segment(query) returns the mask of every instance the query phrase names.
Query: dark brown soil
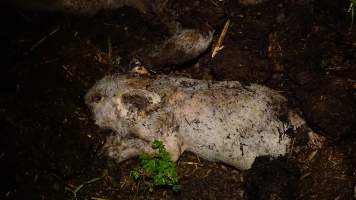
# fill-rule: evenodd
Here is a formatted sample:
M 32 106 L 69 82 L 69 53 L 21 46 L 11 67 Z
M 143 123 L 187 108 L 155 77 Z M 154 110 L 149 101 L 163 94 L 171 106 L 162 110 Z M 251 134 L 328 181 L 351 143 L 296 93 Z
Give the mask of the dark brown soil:
M 169 27 L 162 18 L 151 14 L 143 15 L 133 8 L 125 7 L 115 11 L 105 12 L 89 17 L 55 13 L 24 12 L 7 5 L 2 5 L 0 39 L 3 50 L 1 54 L 0 119 L 1 199 L 74 199 L 73 194 L 64 188 L 72 188 L 101 175 L 108 170 L 108 175 L 99 181 L 85 186 L 78 193 L 78 199 L 309 199 L 355 199 L 356 193 L 356 29 L 350 30 L 350 19 L 347 0 L 271 0 L 255 6 L 243 6 L 232 0 L 221 1 L 209 0 L 192 1 L 182 0 L 169 4 L 171 15 L 185 27 L 199 28 L 207 24 L 216 30 L 214 38 L 217 39 L 226 20 L 231 19 L 231 26 L 223 43 L 224 49 L 212 60 L 210 50 L 196 60 L 174 68 L 176 73 L 198 78 L 211 78 L 217 80 L 236 80 L 244 82 L 265 84 L 281 91 L 289 98 L 291 105 L 300 109 L 310 126 L 317 132 L 328 138 L 328 143 L 322 150 L 311 152 L 305 151 L 293 158 L 281 158 L 274 160 L 260 157 L 249 171 L 240 171 L 228 166 L 203 160 L 192 154 L 186 152 L 178 162 L 178 170 L 183 190 L 177 194 L 164 187 L 150 194 L 130 179 L 130 170 L 139 164 L 135 158 L 118 165 L 110 163 L 98 153 L 107 132 L 96 127 L 84 102 L 83 97 L 88 89 L 104 75 L 116 72 L 127 72 L 130 68 L 130 61 L 141 49 L 166 38 L 169 33 Z

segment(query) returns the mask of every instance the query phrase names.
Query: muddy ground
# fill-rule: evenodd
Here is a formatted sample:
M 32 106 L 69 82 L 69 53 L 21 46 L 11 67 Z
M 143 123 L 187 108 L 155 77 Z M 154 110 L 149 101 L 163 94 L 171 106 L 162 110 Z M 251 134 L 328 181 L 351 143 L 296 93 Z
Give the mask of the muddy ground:
M 183 191 L 176 193 L 163 187 L 150 194 L 130 179 L 130 170 L 139 164 L 135 158 L 118 165 L 109 162 L 98 153 L 108 131 L 104 131 L 95 126 L 83 99 L 86 92 L 95 82 L 106 74 L 118 72 L 124 73 L 129 70 L 129 63 L 139 50 L 168 37 L 169 28 L 163 18 L 149 12 L 143 14 L 133 8 L 126 7 L 113 11 L 101 12 L 94 16 L 77 16 L 64 13 L 21 11 L 9 5 L 1 5 L 1 70 L 0 119 L 1 199 L 75 199 L 69 190 L 108 171 L 102 180 L 84 186 L 77 194 L 78 199 L 282 199 L 356 199 L 356 28 L 350 29 L 350 16 L 347 12 L 349 1 L 317 0 L 271 0 L 255 6 L 244 6 L 233 0 L 220 1 L 210 0 L 191 1 L 184 0 L 172 2 L 169 9 L 184 27 L 199 28 L 206 24 L 215 29 L 214 39 L 216 40 L 226 20 L 231 19 L 231 26 L 224 41 L 224 48 L 215 58 L 211 59 L 211 49 L 194 61 L 172 68 L 167 71 L 202 79 L 227 80 L 237 80 L 248 84 L 254 82 L 265 84 L 282 92 L 288 97 L 292 106 L 301 110 L 311 128 L 329 139 L 324 149 L 313 152 L 303 152 L 295 156 L 273 160 L 260 157 L 249 171 L 240 171 L 222 164 L 209 162 L 189 153 L 185 153 L 178 162 L 178 171 Z

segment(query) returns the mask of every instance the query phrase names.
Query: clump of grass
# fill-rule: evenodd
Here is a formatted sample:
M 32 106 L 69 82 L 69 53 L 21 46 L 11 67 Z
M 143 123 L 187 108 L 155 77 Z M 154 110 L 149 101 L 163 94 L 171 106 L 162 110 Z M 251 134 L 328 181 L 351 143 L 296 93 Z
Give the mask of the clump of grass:
M 81 184 L 77 186 L 70 185 L 65 187 L 65 190 L 71 192 L 73 196 L 73 199 L 77 200 L 78 199 L 77 196 L 79 195 L 77 195 L 80 190 L 81 190 L 86 186 L 92 184 L 101 180 L 106 177 L 108 173 L 105 169 L 102 175 L 103 176 L 93 178 L 89 180 L 84 182 Z
M 352 28 L 354 21 L 355 12 L 356 6 L 356 0 L 350 0 L 350 2 L 348 12 L 350 13 L 351 19 L 351 23 L 350 28 Z
M 173 191 L 178 191 L 182 188 L 180 186 L 175 163 L 171 160 L 171 156 L 166 150 L 162 142 L 155 140 L 152 145 L 152 149 L 158 149 L 159 153 L 157 155 L 143 154 L 139 157 L 140 161 L 140 166 L 131 171 L 131 175 L 134 180 L 138 182 L 143 183 L 146 188 L 151 192 L 153 192 L 154 188 L 160 186 L 167 186 L 172 187 Z

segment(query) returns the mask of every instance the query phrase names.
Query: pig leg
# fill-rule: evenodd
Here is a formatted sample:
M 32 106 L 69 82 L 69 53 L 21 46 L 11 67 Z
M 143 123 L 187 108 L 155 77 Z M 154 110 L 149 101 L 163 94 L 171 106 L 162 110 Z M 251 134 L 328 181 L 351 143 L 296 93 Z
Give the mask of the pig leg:
M 182 137 L 178 134 L 179 126 L 175 117 L 173 113 L 169 113 L 162 116 L 156 116 L 152 117 L 153 119 L 148 120 L 148 122 L 142 124 L 147 124 L 143 126 L 138 124 L 132 134 L 136 137 L 148 142 L 151 144 L 156 140 L 162 142 L 165 147 L 166 151 L 170 154 L 172 160 L 177 161 L 182 153 L 188 148 L 184 143 Z M 154 124 L 154 125 L 158 124 L 158 127 L 152 126 L 151 128 L 148 124 Z M 157 131 L 149 131 L 151 130 L 159 130 Z M 154 120 L 154 123 L 150 122 Z
M 151 147 L 151 143 L 141 139 L 137 138 L 123 138 L 118 135 L 114 135 L 116 136 L 111 136 L 107 138 L 102 150 L 103 151 L 111 158 L 118 162 L 118 163 L 131 158 L 135 157 L 144 153 L 154 154 L 156 151 Z
M 179 137 L 175 134 L 177 133 L 172 133 L 167 136 L 163 138 L 161 138 L 162 143 L 164 144 L 166 149 L 170 154 L 172 161 L 177 161 L 182 153 L 187 149 L 187 147 L 183 142 L 182 138 Z
M 160 141 L 165 147 L 166 151 L 170 154 L 171 158 L 173 161 L 177 161 L 180 156 L 187 148 L 185 144 L 183 143 L 183 139 L 178 136 L 176 132 L 172 132 L 168 131 L 170 132 L 165 132 L 161 134 L 151 135 L 134 135 L 139 138 L 135 138 L 133 143 L 131 143 L 124 141 L 125 145 L 128 144 L 135 148 L 135 151 L 140 150 L 144 150 L 141 152 L 152 153 L 157 153 L 152 150 L 152 143 L 156 140 Z M 151 148 L 149 152 L 147 149 L 147 145 L 149 149 L 150 148 Z M 140 143 L 145 143 L 145 146 L 144 146 Z M 139 145 L 142 145 L 138 147 L 135 147 Z M 130 152 L 133 150 L 129 150 Z

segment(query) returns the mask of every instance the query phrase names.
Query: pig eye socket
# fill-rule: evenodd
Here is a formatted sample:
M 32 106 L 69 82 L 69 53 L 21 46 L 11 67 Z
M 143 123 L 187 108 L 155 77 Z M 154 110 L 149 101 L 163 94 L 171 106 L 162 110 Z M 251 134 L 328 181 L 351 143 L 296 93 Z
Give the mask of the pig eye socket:
M 100 102 L 103 98 L 100 94 L 96 94 L 91 97 L 91 101 L 96 103 Z

